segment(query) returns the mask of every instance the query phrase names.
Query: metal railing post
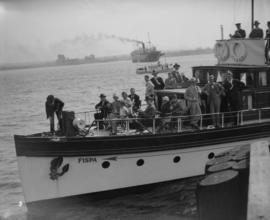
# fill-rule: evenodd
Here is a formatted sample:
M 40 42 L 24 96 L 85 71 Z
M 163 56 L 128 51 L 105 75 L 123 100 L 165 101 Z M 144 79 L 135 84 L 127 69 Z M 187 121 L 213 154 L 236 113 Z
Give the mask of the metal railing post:
M 221 122 L 221 127 L 224 128 L 224 113 L 220 114 L 222 115 Z
M 126 119 L 126 131 L 129 132 L 129 121 L 130 120 Z
M 153 134 L 157 133 L 156 132 L 155 129 L 156 131 L 155 126 L 155 118 L 153 118 Z
M 99 119 L 97 122 L 97 133 L 99 136 L 99 130 L 100 132 L 99 125 Z
M 237 127 L 239 124 L 239 110 L 237 113 Z
M 243 111 L 241 111 L 240 114 L 240 125 L 243 125 Z
M 200 117 L 200 129 L 202 130 L 203 126 L 202 123 L 203 125 L 202 120 L 203 118 L 201 114 Z
M 258 113 L 259 117 L 259 123 L 261 123 L 261 109 L 259 109 L 259 115 Z

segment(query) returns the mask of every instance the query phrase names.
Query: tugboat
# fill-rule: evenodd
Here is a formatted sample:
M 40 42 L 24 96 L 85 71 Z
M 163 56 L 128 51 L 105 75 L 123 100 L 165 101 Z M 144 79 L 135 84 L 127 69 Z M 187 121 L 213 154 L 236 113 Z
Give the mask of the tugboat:
M 26 203 L 30 206 L 36 203 L 64 197 L 101 192 L 156 183 L 200 175 L 204 174 L 204 168 L 206 161 L 222 151 L 260 140 L 270 140 L 270 65 L 265 64 L 266 60 L 264 56 L 265 43 L 263 39 L 218 40 L 215 47 L 215 54 L 218 60 L 217 65 L 209 66 L 193 66 L 193 75 L 199 80 L 198 85 L 203 87 L 207 82 L 210 73 L 217 78 L 224 73 L 229 72 L 236 78 L 244 82 L 246 86 L 241 95 L 243 102 L 243 108 L 238 112 L 220 112 L 220 127 L 208 129 L 210 113 L 198 115 L 200 123 L 200 129 L 193 129 L 187 126 L 190 115 L 165 117 L 167 122 L 173 124 L 172 128 L 160 133 L 159 122 L 164 119 L 158 116 L 151 119 L 152 123 L 143 131 L 132 129 L 131 123 L 141 118 L 118 119 L 120 128 L 116 135 L 110 135 L 109 131 L 100 127 L 99 124 L 111 123 L 109 119 L 103 120 L 96 120 L 96 126 L 91 126 L 91 120 L 87 121 L 88 127 L 87 132 L 70 135 L 52 135 L 45 133 L 26 135 L 14 135 L 18 165 Z M 172 90 L 162 90 L 156 91 L 156 97 L 172 94 L 177 94 L 178 98 L 182 98 L 186 88 Z M 232 125 L 225 121 L 233 114 L 237 116 L 237 123 Z M 92 112 L 78 113 L 76 117 L 82 117 L 83 114 L 86 120 Z
M 149 47 L 146 47 L 144 42 L 140 41 L 137 42 L 142 45 L 141 46 L 141 47 L 136 50 L 132 51 L 131 54 L 132 61 L 133 63 L 144 62 L 154 62 L 158 61 L 161 56 L 164 55 L 161 51 L 157 50 L 156 47 L 152 46 L 150 42 L 149 45 Z

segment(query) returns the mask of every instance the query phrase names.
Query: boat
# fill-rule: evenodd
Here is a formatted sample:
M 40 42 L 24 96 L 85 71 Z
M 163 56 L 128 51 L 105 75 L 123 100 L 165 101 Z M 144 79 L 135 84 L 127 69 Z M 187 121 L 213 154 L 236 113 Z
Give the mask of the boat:
M 209 126 L 210 112 L 195 116 L 199 118 L 199 129 L 194 129 L 188 125 L 191 116 L 187 115 L 164 117 L 157 116 L 151 119 L 149 124 L 141 130 L 136 129 L 132 126 L 134 122 L 140 122 L 141 118 L 113 119 L 96 120 L 93 125 L 92 120 L 93 112 L 84 112 L 76 113 L 76 118 L 70 123 L 77 127 L 79 132 L 69 132 L 62 134 L 51 134 L 47 132 L 25 135 L 14 135 L 16 153 L 19 171 L 26 204 L 30 206 L 39 203 L 48 202 L 55 199 L 88 194 L 93 194 L 134 187 L 202 175 L 204 174 L 206 162 L 217 154 L 235 147 L 246 145 L 259 140 L 265 140 L 270 141 L 270 65 L 264 56 L 265 48 L 265 39 L 230 39 L 228 40 L 218 40 L 215 45 L 215 55 L 217 59 L 217 64 L 212 66 L 193 66 L 192 71 L 193 75 L 197 80 L 198 86 L 203 87 L 207 82 L 210 74 L 214 75 L 216 79 L 221 78 L 223 74 L 229 72 L 236 78 L 245 83 L 245 88 L 242 92 L 243 107 L 240 111 L 219 113 L 221 127 Z M 156 99 L 174 94 L 184 102 L 185 87 L 177 89 L 158 90 L 154 92 Z M 108 124 L 112 121 L 120 122 L 117 132 L 114 136 L 106 129 L 99 124 Z M 160 129 L 161 120 L 170 124 L 170 129 Z M 237 119 L 235 124 L 227 123 L 233 114 Z
M 149 42 L 149 47 L 146 47 L 145 43 L 141 41 L 137 41 L 138 44 L 141 44 L 141 47 L 131 52 L 131 56 L 132 60 L 133 63 L 148 62 L 154 62 L 158 61 L 161 56 L 164 55 L 161 51 L 157 50 L 155 46 L 152 46 Z
M 166 64 L 168 63 L 161 64 L 159 61 L 157 64 L 149 65 L 142 66 L 137 68 L 136 71 L 137 74 L 148 74 L 153 73 L 153 71 L 160 73 L 167 73 L 174 70 L 173 65 L 171 64 Z
M 84 135 L 67 136 L 63 135 L 51 135 L 43 133 L 28 135 L 14 135 L 15 146 L 20 175 L 26 203 L 30 205 L 36 202 L 77 195 L 94 193 L 144 185 L 200 175 L 204 174 L 204 166 L 207 160 L 212 158 L 219 152 L 260 140 L 270 140 L 270 66 L 265 64 L 264 51 L 264 40 L 257 40 L 244 39 L 240 40 L 225 40 L 217 41 L 216 48 L 216 54 L 219 64 L 211 66 L 193 66 L 193 75 L 199 77 L 199 86 L 206 84 L 209 73 L 217 75 L 230 71 L 237 78 L 246 80 L 247 87 L 242 93 L 242 98 L 244 102 L 243 110 L 237 112 L 237 125 L 226 125 L 226 119 L 231 116 L 232 112 L 226 112 L 220 113 L 221 127 L 209 129 L 207 125 L 210 114 L 200 114 L 200 130 L 195 130 L 185 125 L 190 116 L 182 116 L 174 117 L 175 128 L 164 133 L 158 131 L 158 122 L 163 118 L 156 117 L 152 119 L 152 125 L 142 132 L 135 130 L 130 127 L 131 122 L 139 118 L 123 119 L 121 124 L 123 128 L 117 135 L 111 136 L 108 130 L 100 129 L 98 125 L 94 128 L 90 126 L 88 132 Z M 172 90 L 156 90 L 156 97 L 172 94 L 176 94 L 182 99 L 186 88 Z M 85 117 L 86 125 L 92 120 L 87 120 L 91 112 L 76 114 L 81 118 Z M 228 51 L 219 49 L 228 46 Z M 97 119 L 96 124 L 103 123 Z M 236 44 L 241 44 L 241 47 L 236 47 Z M 256 47 L 256 50 L 250 50 L 250 48 Z M 247 79 L 252 76 L 252 80 Z

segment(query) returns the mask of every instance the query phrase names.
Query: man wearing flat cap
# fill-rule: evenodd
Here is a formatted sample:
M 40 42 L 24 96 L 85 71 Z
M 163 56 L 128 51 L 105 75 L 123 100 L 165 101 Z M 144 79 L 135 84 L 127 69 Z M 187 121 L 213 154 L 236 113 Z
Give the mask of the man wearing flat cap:
M 246 33 L 245 30 L 241 29 L 241 23 L 237 23 L 235 24 L 237 28 L 237 29 L 234 34 L 235 35 L 231 35 L 230 33 L 230 37 L 233 38 L 245 38 L 246 37 Z
M 260 27 L 259 29 L 259 24 L 260 24 L 257 20 L 254 22 L 254 26 L 255 26 L 251 32 L 249 36 L 249 38 L 253 39 L 256 38 L 263 38 L 263 31 Z

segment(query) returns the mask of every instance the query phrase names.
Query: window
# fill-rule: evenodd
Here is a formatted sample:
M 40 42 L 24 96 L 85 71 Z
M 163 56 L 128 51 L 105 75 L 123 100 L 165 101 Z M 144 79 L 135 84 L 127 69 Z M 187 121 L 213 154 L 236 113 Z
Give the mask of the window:
M 242 81 L 246 86 L 250 88 L 255 87 L 254 73 L 246 72 L 248 73 L 241 73 L 240 76 L 240 81 Z
M 259 86 L 267 86 L 267 73 L 265 72 L 259 72 Z

